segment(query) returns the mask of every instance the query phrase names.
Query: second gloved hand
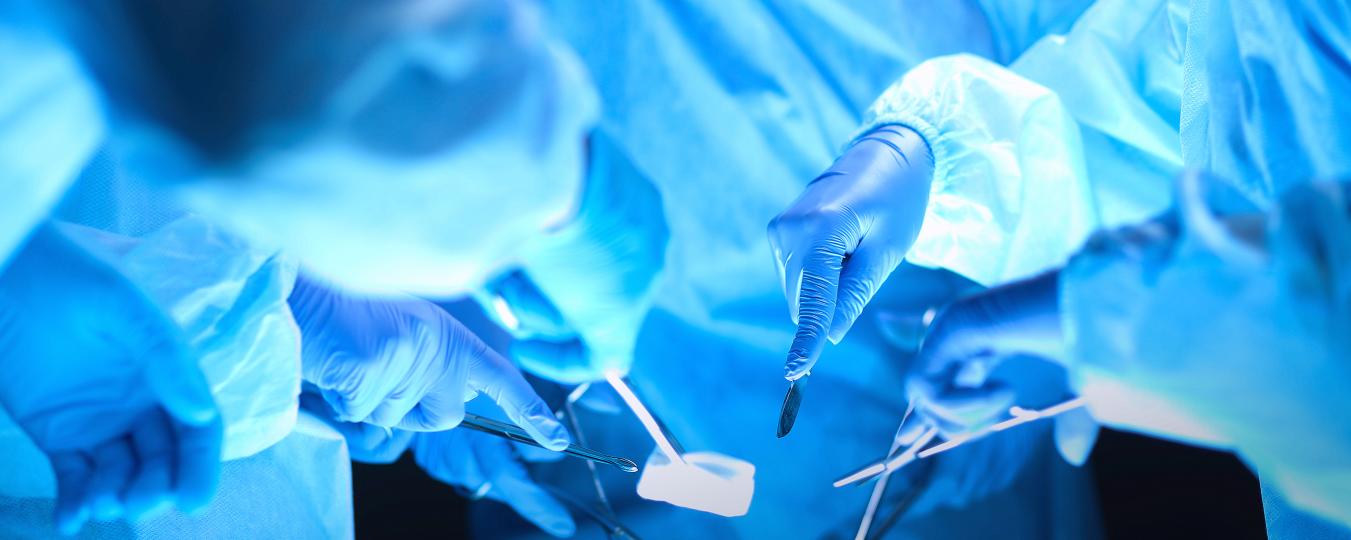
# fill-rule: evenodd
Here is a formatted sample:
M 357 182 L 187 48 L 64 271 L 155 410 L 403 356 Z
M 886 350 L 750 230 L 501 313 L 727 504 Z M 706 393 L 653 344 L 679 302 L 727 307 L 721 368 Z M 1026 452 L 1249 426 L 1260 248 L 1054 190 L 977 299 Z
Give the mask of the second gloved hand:
M 182 343 L 178 328 L 142 292 L 109 265 L 86 252 L 52 224 L 40 226 L 0 277 L 0 403 L 50 460 L 57 484 L 56 525 L 65 534 L 75 534 L 87 519 L 139 519 L 171 505 L 190 511 L 206 505 L 214 492 L 220 465 L 221 426 L 219 414 L 194 354 Z
M 316 386 L 339 420 L 419 431 L 437 431 L 455 427 L 463 418 L 465 403 L 482 393 L 498 404 L 510 419 L 545 447 L 559 451 L 572 441 L 566 430 L 516 368 L 491 349 L 446 312 L 431 302 L 411 297 L 379 298 L 348 294 L 300 276 L 289 300 L 302 334 L 302 368 L 304 380 Z
M 487 497 L 511 506 L 518 514 L 554 536 L 570 536 L 575 530 L 575 524 L 566 508 L 533 481 L 521 460 L 534 461 L 550 461 L 562 458 L 563 454 L 521 445 L 513 447 L 521 451 L 518 455 L 508 441 L 467 429 L 456 429 L 438 432 L 413 432 L 396 429 L 392 430 L 365 423 L 342 422 L 332 418 L 332 411 L 320 396 L 306 392 L 301 397 L 301 407 L 316 413 L 344 436 L 353 460 L 364 463 L 386 464 L 396 462 L 409 448 L 413 449 L 416 461 L 430 476 L 464 491 L 472 499 Z
M 793 320 L 798 326 L 785 366 L 787 379 L 794 380 L 811 371 L 827 340 L 839 342 L 885 280 L 902 261 L 917 236 L 924 219 L 934 167 L 924 140 L 914 131 L 901 126 L 884 126 L 860 138 L 828 169 L 813 181 L 791 206 L 769 223 L 768 235 Z
M 1057 291 L 1058 274 L 1048 273 L 1037 277 L 988 290 L 957 301 L 941 310 L 929 327 L 907 376 L 907 393 L 915 402 L 919 413 L 948 437 L 988 425 L 1005 418 L 1010 407 L 1020 403 L 1020 397 L 1005 381 L 989 376 L 1007 359 L 1020 356 L 1039 358 L 1063 366 L 1064 356 Z M 1084 462 L 1096 439 L 1097 425 L 1081 408 L 1055 417 L 1056 446 L 1069 463 L 1078 465 Z

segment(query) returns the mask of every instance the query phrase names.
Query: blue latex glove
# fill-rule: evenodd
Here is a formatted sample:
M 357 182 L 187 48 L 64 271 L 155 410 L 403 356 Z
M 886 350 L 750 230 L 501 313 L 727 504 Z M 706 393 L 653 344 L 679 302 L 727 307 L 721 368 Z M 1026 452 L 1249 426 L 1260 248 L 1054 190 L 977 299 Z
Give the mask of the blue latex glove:
M 827 170 L 810 183 L 794 203 L 769 223 L 768 235 L 793 320 L 798 326 L 785 366 L 787 379 L 794 380 L 811 371 L 828 338 L 838 344 L 890 273 L 901 263 L 923 223 L 934 166 L 924 140 L 915 132 L 902 126 L 884 126 L 860 138 Z
M 1004 419 L 1010 407 L 1019 403 L 1019 396 L 1005 381 L 989 376 L 1007 359 L 1019 356 L 1033 356 L 1064 366 L 1064 356 L 1057 291 L 1058 274 L 1048 274 L 985 291 L 958 301 L 941 310 L 928 329 L 907 376 L 907 390 L 914 399 L 919 414 L 948 437 Z M 1055 417 L 1057 447 L 1065 459 L 1076 466 L 1084 463 L 1096 439 L 1097 425 L 1086 411 L 1079 409 Z
M 602 380 L 607 369 L 628 373 L 640 327 L 651 304 L 652 294 L 664 262 L 669 235 L 659 193 L 614 143 L 598 131 L 590 138 L 588 182 L 577 215 L 569 222 L 524 248 L 520 267 L 498 275 L 486 284 L 480 301 L 515 338 L 509 353 L 524 369 L 544 378 L 571 384 Z
M 416 462 L 434 478 L 463 490 L 473 499 L 487 497 L 509 505 L 520 515 L 550 534 L 562 537 L 572 535 L 576 527 L 566 508 L 531 480 L 521 461 L 554 461 L 562 458 L 563 454 L 510 443 L 501 439 L 467 429 L 420 433 L 396 429 L 392 430 L 366 423 L 349 423 L 336 420 L 322 397 L 306 392 L 301 397 L 302 407 L 317 413 L 345 437 L 352 459 L 364 463 L 388 464 L 397 461 L 408 448 L 413 448 Z
M 214 491 L 220 464 L 221 424 L 212 396 L 193 355 L 180 340 L 178 328 L 131 283 L 105 263 L 85 252 L 51 224 L 41 226 L 0 276 L 0 367 L 6 375 L 0 381 L 0 402 L 51 461 L 57 484 L 56 524 L 63 533 L 74 534 L 87 519 L 139 519 L 171 504 L 190 511 L 206 505 Z
M 510 419 L 544 446 L 559 451 L 572 441 L 566 430 L 514 366 L 492 350 L 440 307 L 413 297 L 367 297 L 345 293 L 300 276 L 288 301 L 302 333 L 302 376 L 317 388 L 340 420 L 418 431 L 436 431 L 455 427 L 463 418 L 465 403 L 482 393 L 498 404 Z

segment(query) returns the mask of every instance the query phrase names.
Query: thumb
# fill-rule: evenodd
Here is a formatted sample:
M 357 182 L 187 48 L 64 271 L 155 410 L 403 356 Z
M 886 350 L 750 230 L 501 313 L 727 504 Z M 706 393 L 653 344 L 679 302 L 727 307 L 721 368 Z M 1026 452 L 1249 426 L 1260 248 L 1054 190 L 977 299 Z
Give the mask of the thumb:
M 832 241 L 827 242 L 809 251 L 800 270 L 800 288 L 797 315 L 798 326 L 785 364 L 786 378 L 794 380 L 809 372 L 817 361 L 825 345 L 827 331 L 835 314 L 839 282 L 845 253 L 843 244 Z
M 540 396 L 536 393 L 516 367 L 492 350 L 478 342 L 479 346 L 466 348 L 465 353 L 472 355 L 467 381 L 470 388 L 488 397 L 498 405 L 514 423 L 529 433 L 534 440 L 550 450 L 561 451 L 572 442 L 570 435 Z

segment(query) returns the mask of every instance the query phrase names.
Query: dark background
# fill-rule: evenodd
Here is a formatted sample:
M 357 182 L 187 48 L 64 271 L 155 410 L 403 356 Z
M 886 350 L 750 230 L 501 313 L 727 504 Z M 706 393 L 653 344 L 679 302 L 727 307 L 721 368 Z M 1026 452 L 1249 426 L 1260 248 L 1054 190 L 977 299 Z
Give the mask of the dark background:
M 1258 482 L 1234 456 L 1104 429 L 1090 461 L 1098 486 L 1101 510 L 1108 539 L 1217 538 L 1242 540 L 1266 538 Z M 447 486 L 429 478 L 417 466 L 408 454 L 394 465 L 353 465 L 356 534 L 359 539 L 390 538 L 468 538 L 467 502 Z

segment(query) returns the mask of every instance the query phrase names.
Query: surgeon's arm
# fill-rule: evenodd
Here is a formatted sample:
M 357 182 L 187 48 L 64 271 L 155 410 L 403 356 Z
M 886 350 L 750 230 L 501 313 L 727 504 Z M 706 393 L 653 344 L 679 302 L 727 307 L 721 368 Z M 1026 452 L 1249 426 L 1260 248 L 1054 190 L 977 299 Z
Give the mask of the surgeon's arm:
M 970 55 L 941 56 L 918 65 L 884 92 L 866 112 L 859 136 L 889 125 L 905 126 L 920 135 L 932 153 L 934 171 L 923 228 L 905 256 L 916 265 L 949 269 L 987 286 L 1022 278 L 1059 264 L 1101 223 L 1095 192 L 1119 179 L 1091 177 L 1080 132 L 1086 126 L 1115 139 L 1118 145 L 1180 167 L 1176 121 L 1181 73 L 1179 18 L 1163 1 L 1128 6 L 1112 2 L 1099 3 L 1084 12 L 1067 34 L 1044 36 L 1008 67 Z M 1144 209 L 1130 221 L 1143 220 L 1163 207 Z M 1168 178 L 1159 177 L 1157 191 L 1166 193 Z M 1019 14 L 1016 2 L 1001 5 Z M 1130 178 L 1125 180 L 1148 183 L 1151 179 Z
M 827 339 L 840 341 L 878 288 L 903 259 L 917 265 L 948 269 L 987 286 L 1024 278 L 1061 263 L 1100 222 L 1076 116 L 1054 89 L 1016 71 L 1069 49 L 1087 63 L 1121 64 L 1135 58 L 1116 42 L 1098 43 L 1103 25 L 1114 30 L 1111 36 L 1151 37 L 1168 14 L 1154 1 L 1144 15 L 1121 21 L 1116 3 L 1088 10 L 1069 35 L 1045 37 L 1010 68 L 969 54 L 941 57 L 920 64 L 885 91 L 867 111 L 858 134 L 831 168 L 809 185 L 800 198 L 770 224 L 770 239 L 797 332 L 787 360 L 787 377 L 792 380 L 811 370 Z M 1000 49 L 1023 48 L 1048 32 L 1063 31 L 1084 6 L 1073 2 L 1046 5 L 1018 2 L 988 2 L 981 5 L 994 26 Z M 1048 80 L 1074 88 L 1118 71 L 1104 68 L 1058 73 Z M 1122 100 L 1104 99 L 1084 108 L 1114 110 Z M 1124 85 L 1110 96 L 1137 93 L 1136 85 Z M 1083 45 L 1075 49 L 1051 47 L 1067 41 Z M 1177 155 L 1174 132 L 1171 155 Z

